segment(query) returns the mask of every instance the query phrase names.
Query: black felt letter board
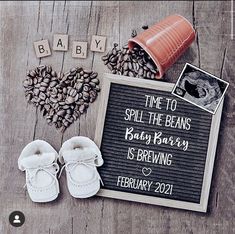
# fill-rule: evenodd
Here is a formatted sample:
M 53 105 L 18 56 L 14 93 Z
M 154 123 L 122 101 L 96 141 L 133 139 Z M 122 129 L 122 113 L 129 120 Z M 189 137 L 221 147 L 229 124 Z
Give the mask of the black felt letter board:
M 103 189 L 111 191 L 124 192 L 128 194 L 144 195 L 145 199 L 149 197 L 169 199 L 169 201 L 180 201 L 188 203 L 200 204 L 201 200 L 205 168 L 212 121 L 212 115 L 189 103 L 174 96 L 168 91 L 159 90 L 143 87 L 139 87 L 115 83 L 110 83 L 108 99 L 106 109 L 100 146 L 104 161 L 104 165 L 98 169 L 104 183 Z

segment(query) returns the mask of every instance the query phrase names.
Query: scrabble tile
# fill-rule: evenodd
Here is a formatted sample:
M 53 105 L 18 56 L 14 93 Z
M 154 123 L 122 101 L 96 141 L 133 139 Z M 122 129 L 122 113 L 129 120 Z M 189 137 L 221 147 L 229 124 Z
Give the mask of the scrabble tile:
M 106 37 L 102 36 L 93 35 L 92 37 L 91 46 L 91 51 L 99 52 L 103 52 L 105 51 Z
M 67 51 L 68 49 L 68 35 L 66 34 L 54 34 L 53 39 L 53 50 L 58 51 Z
M 48 40 L 40 40 L 42 41 L 38 41 L 34 42 L 34 47 L 36 55 L 38 58 L 45 57 L 51 55 L 51 52 Z
M 73 41 L 72 53 L 72 57 L 77 58 L 86 58 L 87 56 L 87 44 L 89 43 L 85 42 Z

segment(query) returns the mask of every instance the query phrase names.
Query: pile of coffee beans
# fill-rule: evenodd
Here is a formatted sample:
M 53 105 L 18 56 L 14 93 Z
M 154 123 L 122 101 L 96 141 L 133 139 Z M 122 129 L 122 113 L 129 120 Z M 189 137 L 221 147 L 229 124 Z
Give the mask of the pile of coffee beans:
M 84 70 L 83 68 L 72 68 L 67 74 L 60 73 L 59 75 L 49 66 L 42 65 L 27 72 L 27 78 L 23 81 L 23 86 L 25 90 L 25 95 L 28 102 L 34 104 L 42 113 L 50 125 L 54 124 L 56 128 L 59 128 L 62 132 L 83 114 L 88 107 L 90 103 L 94 102 L 100 90 L 99 83 L 96 72 Z
M 111 51 L 109 51 L 106 55 L 102 57 L 102 59 L 109 69 L 113 74 L 126 75 L 126 76 L 143 78 L 154 79 L 156 78 L 156 73 L 157 75 L 158 70 L 151 58 L 140 46 L 136 45 L 135 44 L 134 48 L 130 51 L 127 44 L 122 47 L 122 49 L 118 49 L 118 44 L 115 43 L 114 46 Z

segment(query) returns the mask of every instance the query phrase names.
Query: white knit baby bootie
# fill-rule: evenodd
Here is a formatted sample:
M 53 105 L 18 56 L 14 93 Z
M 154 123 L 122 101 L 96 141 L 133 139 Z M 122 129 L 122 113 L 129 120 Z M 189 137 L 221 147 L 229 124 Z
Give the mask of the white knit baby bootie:
M 100 181 L 102 181 L 96 167 L 101 166 L 103 162 L 102 156 L 100 151 L 96 144 L 91 140 L 88 137 L 78 136 L 64 142 L 61 149 L 59 153 L 59 159 L 62 164 L 66 163 L 61 170 L 61 173 L 64 167 L 66 170 L 67 183 L 68 189 L 71 195 L 76 198 L 85 198 L 90 197 L 94 195 L 99 191 L 100 187 Z
M 56 176 L 59 170 L 59 167 L 57 163 L 58 154 L 52 146 L 46 142 L 41 140 L 35 140 L 27 145 L 23 150 L 18 160 L 18 166 L 20 170 L 25 171 L 26 175 L 26 184 L 28 193 L 30 197 L 33 202 L 48 202 L 56 199 L 59 193 L 59 184 Z

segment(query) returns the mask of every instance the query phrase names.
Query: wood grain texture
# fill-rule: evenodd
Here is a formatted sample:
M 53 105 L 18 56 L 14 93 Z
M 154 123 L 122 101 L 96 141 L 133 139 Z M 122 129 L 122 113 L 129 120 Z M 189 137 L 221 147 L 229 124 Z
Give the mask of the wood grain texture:
M 235 201 L 234 178 L 235 103 L 234 99 L 235 87 L 235 69 L 234 65 L 235 57 L 234 41 L 230 40 L 230 1 L 183 1 L 131 2 L 123 1 L 119 2 L 99 1 L 95 2 L 87 1 L 72 2 L 58 1 L 40 2 L 0 2 L 0 11 L 0 124 L 1 128 L 0 147 L 0 211 L 0 233 L 48 234 L 73 233 L 152 233 L 165 234 L 170 233 L 229 234 L 234 232 Z M 91 36 L 95 34 L 107 36 L 107 49 L 111 49 L 113 42 L 125 43 L 130 36 L 132 28 L 141 31 L 141 26 L 145 24 L 151 25 L 162 18 L 173 13 L 183 14 L 193 24 L 197 32 L 197 40 L 166 74 L 166 80 L 175 82 L 186 61 L 192 63 L 228 81 L 230 85 L 225 100 L 218 145 L 209 203 L 209 212 L 203 215 L 198 213 L 97 197 L 81 200 L 75 199 L 70 196 L 66 188 L 65 175 L 60 179 L 61 195 L 56 201 L 43 205 L 33 204 L 23 188 L 25 177 L 17 168 L 17 160 L 20 152 L 27 143 L 38 138 L 46 140 L 58 150 L 63 141 L 75 135 L 84 135 L 94 139 L 96 118 L 99 108 L 99 98 L 80 119 L 73 124 L 64 134 L 60 133 L 53 127 L 49 127 L 41 115 L 33 106 L 26 104 L 22 87 L 22 83 L 27 70 L 41 64 L 50 64 L 58 71 L 66 71 L 72 67 L 78 65 L 97 71 L 102 82 L 102 73 L 107 71 L 100 58 L 103 54 L 88 52 L 88 58 L 83 60 L 71 58 L 71 46 L 68 52 L 58 52 L 52 51 L 52 56 L 40 59 L 36 58 L 33 48 L 33 42 L 37 40 L 48 39 L 51 44 L 54 33 L 68 33 L 70 45 L 73 40 L 86 41 L 90 44 Z M 26 223 L 20 228 L 14 228 L 9 225 L 8 219 L 9 213 L 14 210 L 20 210 L 24 212 L 26 217 Z

